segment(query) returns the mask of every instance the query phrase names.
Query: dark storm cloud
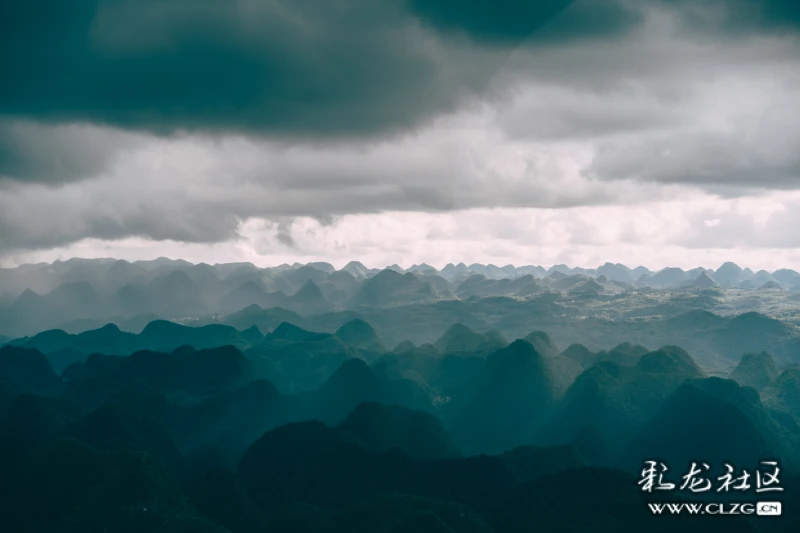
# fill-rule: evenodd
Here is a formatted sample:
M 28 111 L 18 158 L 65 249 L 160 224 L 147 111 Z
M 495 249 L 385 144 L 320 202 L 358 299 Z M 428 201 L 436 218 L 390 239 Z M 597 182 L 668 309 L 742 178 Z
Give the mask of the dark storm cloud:
M 768 0 L 759 2 L 755 0 L 745 0 L 754 4 L 756 9 L 759 14 L 759 20 L 765 25 L 778 27 L 791 27 L 800 28 L 800 3 L 794 0 Z
M 108 240 L 138 237 L 159 241 L 166 240 L 200 243 L 212 243 L 233 240 L 237 235 L 236 231 L 240 218 L 236 213 L 216 205 L 209 205 L 201 199 L 193 199 L 189 205 L 174 196 L 163 195 L 159 198 L 123 198 L 110 195 L 102 196 L 81 194 L 84 191 L 74 191 L 72 196 L 49 196 L 45 193 L 35 195 L 34 200 L 3 201 L 0 211 L 0 250 L 47 249 L 89 238 Z
M 484 44 L 517 45 L 522 42 L 562 42 L 575 39 L 622 34 L 642 20 L 640 12 L 629 8 L 622 2 L 614 0 L 501 0 L 408 0 L 411 9 L 430 25 L 440 31 L 466 35 Z
M 475 0 L 468 2 L 456 0 L 408 0 L 409 6 L 424 20 L 436 28 L 448 31 L 463 32 L 474 38 L 490 41 L 517 42 L 548 23 L 553 18 L 572 4 L 574 0 L 542 0 L 538 2 L 515 0 L 500 2 L 489 0 Z
M 71 2 L 6 0 L 0 6 L 0 250 L 48 248 L 91 238 L 110 240 L 128 237 L 206 243 L 234 240 L 242 222 L 254 217 L 271 220 L 279 242 L 290 248 L 303 240 L 291 231 L 291 217 L 311 217 L 327 222 L 348 214 L 394 211 L 437 212 L 490 207 L 558 208 L 604 204 L 632 204 L 666 195 L 675 183 L 707 189 L 798 188 L 798 39 L 779 39 L 792 27 L 791 9 L 753 16 L 743 39 L 733 39 L 731 3 L 616 0 L 537 1 L 441 0 L 75 0 Z
M 0 121 L 0 183 L 4 180 L 18 180 L 48 184 L 57 184 L 94 177 L 100 173 L 112 163 L 116 154 L 125 149 L 136 146 L 140 142 L 132 136 L 117 132 L 110 132 L 87 125 L 70 125 L 50 127 L 34 123 L 22 122 L 4 123 Z
M 180 130 L 233 131 L 306 138 L 361 137 L 407 130 L 458 107 L 479 94 L 508 52 L 532 35 L 555 41 L 619 33 L 637 20 L 615 0 L 570 2 L 562 0 L 531 1 L 353 0 L 103 0 L 46 1 L 6 0 L 0 8 L 0 70 L 5 74 L 0 89 L 0 115 L 49 122 L 91 122 L 162 133 Z M 462 30 L 480 41 L 470 49 L 462 42 L 448 43 L 452 30 Z M 480 50 L 491 39 L 504 46 Z
M 97 123 L 161 133 L 188 130 L 256 133 L 286 138 L 365 138 L 413 129 L 478 97 L 512 50 L 544 43 L 555 45 L 591 38 L 623 36 L 639 24 L 649 3 L 630 0 L 390 0 L 386 1 L 360 0 L 77 0 L 7 0 L 0 5 L 0 70 L 4 75 L 0 90 L 0 116 L 49 123 Z M 753 20 L 789 24 L 797 20 L 799 2 L 772 0 L 759 7 Z M 684 0 L 662 0 L 690 15 L 697 4 Z M 470 46 L 452 36 L 462 34 L 471 38 Z M 740 0 L 734 4 L 757 5 L 753 0 Z M 699 3 L 716 6 L 721 3 L 708 0 Z
M 668 7 L 684 11 L 686 15 L 684 22 L 688 27 L 703 28 L 713 28 L 741 36 L 742 32 L 753 31 L 780 31 L 800 29 L 800 2 L 793 0 L 660 0 Z
M 93 122 L 160 132 L 188 129 L 255 132 L 320 137 L 342 134 L 358 136 L 413 127 L 432 115 L 454 109 L 483 79 L 466 69 L 452 69 L 440 59 L 438 45 L 420 32 L 398 2 L 376 2 L 369 0 L 278 0 L 230 2 L 226 0 L 102 0 L 50 1 L 6 0 L 0 8 L 0 70 L 4 73 L 0 91 L 0 114 L 51 122 Z

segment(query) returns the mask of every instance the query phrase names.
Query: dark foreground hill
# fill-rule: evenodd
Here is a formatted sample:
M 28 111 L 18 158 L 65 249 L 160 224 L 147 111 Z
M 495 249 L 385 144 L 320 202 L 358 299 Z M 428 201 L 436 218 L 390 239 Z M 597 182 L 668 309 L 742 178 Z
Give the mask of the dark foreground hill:
M 525 442 L 531 442 L 534 437 L 534 431 L 553 412 L 564 393 L 580 371 L 580 365 L 564 356 L 547 357 L 540 352 L 527 340 L 518 340 L 507 347 L 499 350 L 488 357 L 474 394 L 460 402 L 451 424 L 452 429 L 458 440 L 468 446 L 468 451 L 501 451 Z

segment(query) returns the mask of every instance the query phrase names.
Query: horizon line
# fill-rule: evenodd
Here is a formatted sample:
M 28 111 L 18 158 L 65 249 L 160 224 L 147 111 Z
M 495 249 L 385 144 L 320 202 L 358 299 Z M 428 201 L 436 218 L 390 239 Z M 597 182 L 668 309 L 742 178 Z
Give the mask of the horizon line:
M 516 265 L 512 263 L 501 265 L 493 263 L 467 262 L 462 260 L 457 262 L 451 261 L 441 267 L 437 267 L 424 261 L 411 263 L 408 267 L 398 263 L 387 264 L 382 267 L 371 267 L 356 259 L 345 262 L 341 261 L 309 261 L 304 263 L 299 261 L 292 263 L 285 262 L 265 266 L 249 261 L 236 261 L 209 263 L 204 261 L 196 262 L 181 258 L 175 258 L 161 255 L 155 258 L 131 260 L 111 257 L 72 257 L 68 259 L 56 259 L 50 262 L 45 261 L 21 263 L 15 266 L 0 267 L 0 271 L 5 270 L 13 270 L 27 266 L 54 265 L 71 261 L 123 261 L 131 264 L 142 263 L 150 263 L 162 260 L 187 263 L 194 266 L 207 265 L 212 267 L 225 265 L 248 264 L 260 269 L 273 269 L 283 267 L 308 266 L 316 264 L 326 264 L 332 267 L 337 271 L 341 270 L 351 263 L 359 263 L 368 270 L 386 270 L 397 266 L 407 271 L 416 267 L 427 266 L 433 268 L 439 272 L 451 265 L 456 267 L 462 265 L 469 267 L 476 265 L 501 269 L 509 266 L 516 269 L 528 267 L 539 268 L 549 271 L 557 267 L 565 267 L 571 270 L 579 269 L 590 271 L 595 271 L 607 265 L 621 266 L 631 271 L 642 268 L 654 273 L 667 269 L 679 269 L 685 272 L 699 269 L 715 272 L 724 266 L 730 264 L 742 270 L 749 270 L 754 273 L 763 271 L 771 274 L 781 270 L 795 270 L 787 267 L 782 267 L 774 270 L 762 269 L 757 270 L 746 266 L 742 266 L 732 261 L 726 261 L 716 268 L 697 266 L 688 269 L 676 266 L 666 266 L 656 269 L 639 264 L 633 267 L 621 262 L 608 261 L 596 266 L 586 266 L 570 265 L 566 263 L 558 263 L 548 266 L 542 264 L 528 263 Z M 338 268 L 335 263 L 341 263 Z

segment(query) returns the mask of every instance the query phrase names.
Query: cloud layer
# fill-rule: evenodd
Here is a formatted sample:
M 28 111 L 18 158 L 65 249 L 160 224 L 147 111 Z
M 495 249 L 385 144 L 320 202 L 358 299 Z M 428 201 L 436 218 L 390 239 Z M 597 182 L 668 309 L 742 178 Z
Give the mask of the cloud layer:
M 621 255 L 657 241 L 671 250 L 787 248 L 798 246 L 792 230 L 800 180 L 800 11 L 792 1 L 584 0 L 510 1 L 500 10 L 496 2 L 334 0 L 330 2 L 296 1 L 80 0 L 74 3 L 9 1 L 0 6 L 0 69 L 11 74 L 0 87 L 0 257 L 31 258 L 97 243 L 149 243 L 150 247 L 233 246 L 258 242 L 257 232 L 274 235 L 275 253 L 324 257 L 340 248 L 320 248 L 297 233 L 298 224 L 317 224 L 316 235 L 351 244 L 360 232 L 350 221 L 416 227 L 451 216 L 470 228 L 477 244 L 484 213 L 514 213 L 539 220 L 538 226 L 518 225 L 507 215 L 499 234 L 517 235 L 549 257 L 575 253 L 589 260 L 591 247 L 618 245 Z M 388 229 L 361 252 L 394 256 L 393 249 L 427 254 L 426 248 L 408 247 L 400 234 Z M 421 238 L 473 250 L 479 249 L 444 228 L 430 228 Z M 573 221 L 555 240 L 540 242 L 541 219 Z M 678 200 L 696 209 L 652 214 Z M 497 247 L 499 257 L 520 257 Z M 779 200 L 770 191 L 786 191 Z
M 242 0 L 233 3 L 225 0 L 78 0 L 69 4 L 56 0 L 32 4 L 23 0 L 5 2 L 0 24 L 0 69 L 12 73 L 0 87 L 0 114 L 50 122 L 90 122 L 162 133 L 189 130 L 239 132 L 320 138 L 380 134 L 416 126 L 438 114 L 454 110 L 492 72 L 494 54 L 482 61 L 477 49 L 471 62 L 457 60 L 458 47 L 449 48 L 429 33 L 396 1 L 343 0 L 317 1 Z
M 774 270 L 800 264 L 800 254 L 795 229 L 800 222 L 800 194 L 777 193 L 754 199 L 721 199 L 708 196 L 685 195 L 670 201 L 645 202 L 637 206 L 606 206 L 547 209 L 511 208 L 476 209 L 438 213 L 392 212 L 343 216 L 326 224 L 307 216 L 277 222 L 252 219 L 239 225 L 237 239 L 213 244 L 166 241 L 154 242 L 135 237 L 113 242 L 88 239 L 55 249 L 21 253 L 6 257 L 6 264 L 81 257 L 115 257 L 133 260 L 162 256 L 181 257 L 191 261 L 208 263 L 248 261 L 265 267 L 283 263 L 329 261 L 339 268 L 355 258 L 374 268 L 396 263 L 405 267 L 424 262 L 441 268 L 449 262 L 512 264 L 566 264 L 592 267 L 622 259 L 631 267 L 642 265 L 655 270 L 666 266 L 718 268 L 723 262 L 733 261 L 756 270 Z

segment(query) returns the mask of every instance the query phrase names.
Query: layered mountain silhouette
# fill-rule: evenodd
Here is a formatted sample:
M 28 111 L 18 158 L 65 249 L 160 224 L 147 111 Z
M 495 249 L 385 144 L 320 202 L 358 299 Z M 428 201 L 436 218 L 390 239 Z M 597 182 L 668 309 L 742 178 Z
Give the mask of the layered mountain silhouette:
M 360 442 L 370 450 L 376 452 L 398 449 L 420 460 L 443 459 L 459 457 L 463 454 L 453 442 L 439 419 L 432 415 L 400 406 L 366 402 L 358 405 L 338 427 L 357 436 Z
M 561 352 L 547 333 L 542 331 L 534 331 L 523 338 L 527 341 L 531 343 L 538 352 L 547 357 L 556 357 Z
M 791 368 L 784 371 L 773 381 L 769 385 L 762 389 L 762 397 L 765 405 L 774 410 L 793 415 L 800 423 L 800 385 L 800 369 L 796 368 Z
M 458 354 L 485 355 L 503 347 L 508 344 L 499 333 L 490 331 L 485 334 L 476 333 L 467 326 L 458 322 L 448 329 L 433 345 L 441 354 Z
M 335 335 L 347 345 L 357 349 L 365 356 L 365 358 L 371 360 L 387 352 L 387 350 L 379 339 L 376 332 L 372 326 L 363 320 L 359 319 L 354 319 L 344 324 L 336 330 Z
M 354 261 L 341 270 L 323 262 L 262 268 L 246 263 L 211 265 L 161 259 L 150 262 L 78 260 L 0 270 L 0 326 L 12 324 L 0 347 L 0 528 L 17 532 L 204 532 L 259 533 L 266 531 L 500 533 L 530 531 L 706 531 L 718 528 L 722 517 L 652 515 L 638 483 L 644 461 L 656 457 L 671 466 L 667 476 L 681 475 L 691 461 L 708 462 L 718 476 L 725 461 L 752 469 L 766 459 L 780 462 L 783 493 L 769 494 L 788 511 L 800 504 L 800 334 L 790 315 L 800 276 L 787 270 L 768 273 L 725 264 L 716 271 L 667 269 L 657 272 L 610 263 L 595 269 L 454 263 L 440 270 L 425 264 L 374 270 Z M 792 532 L 798 524 L 787 511 L 785 521 L 724 517 L 726 531 Z M 694 501 L 703 495 L 664 493 L 656 501 Z
M 693 287 L 705 289 L 717 287 L 718 285 L 716 281 L 709 276 L 707 272 L 703 271 L 697 278 L 692 281 L 690 286 Z
M 750 386 L 757 390 L 761 390 L 775 380 L 778 376 L 778 372 L 774 361 L 770 355 L 765 352 L 761 352 L 757 354 L 748 353 L 743 355 L 739 363 L 729 377 L 743 386 Z
M 0 383 L 3 393 L 0 397 L 8 401 L 17 395 L 27 391 L 47 396 L 59 393 L 62 386 L 61 379 L 53 370 L 46 358 L 40 351 L 10 346 L 0 347 Z
M 551 413 L 569 385 L 580 372 L 580 365 L 570 359 L 560 356 L 550 357 L 541 353 L 527 340 L 517 340 L 507 347 L 497 351 L 488 357 L 478 386 L 472 396 L 463 400 L 463 404 L 455 415 L 451 427 L 457 443 L 465 450 L 471 452 L 495 452 L 532 441 L 534 431 Z
M 264 333 L 286 321 L 311 330 L 333 333 L 344 323 L 357 317 L 369 323 L 389 346 L 408 339 L 416 345 L 435 342 L 447 328 L 458 322 L 480 332 L 497 331 L 502 338 L 520 338 L 535 328 L 546 330 L 557 344 L 565 346 L 578 341 L 594 352 L 626 341 L 646 345 L 677 343 L 691 350 L 702 363 L 727 371 L 731 364 L 714 359 L 721 357 L 737 362 L 742 352 L 768 351 L 782 367 L 796 359 L 797 332 L 787 327 L 783 331 L 765 322 L 731 323 L 706 328 L 699 337 L 677 329 L 672 320 L 691 312 L 710 311 L 731 321 L 734 315 L 772 315 L 783 306 L 794 308 L 800 300 L 800 273 L 786 269 L 756 272 L 727 262 L 716 270 L 667 268 L 656 272 L 609 262 L 595 269 L 586 268 L 466 264 L 451 264 L 441 270 L 426 264 L 375 270 L 355 261 L 338 270 L 325 262 L 263 268 L 247 263 L 208 265 L 161 259 L 155 261 L 75 260 L 0 270 L 0 336 L 13 339 L 58 328 L 72 335 L 113 323 L 125 332 L 138 333 L 156 318 L 189 325 L 226 324 L 243 331 L 255 325 Z M 589 319 L 578 338 L 570 338 L 570 322 L 576 319 Z M 73 348 L 65 347 L 60 367 L 79 356 Z
M 250 346 L 252 340 L 259 340 L 230 326 L 215 324 L 198 327 L 191 327 L 167 321 L 157 320 L 147 324 L 139 335 L 122 331 L 115 324 L 108 324 L 96 330 L 89 330 L 79 334 L 69 334 L 62 330 L 49 330 L 27 338 L 16 339 L 10 344 L 23 348 L 34 349 L 46 354 L 54 368 L 60 372 L 72 363 L 85 361 L 90 353 L 100 353 L 114 355 L 128 355 L 139 350 L 171 351 L 187 344 L 200 349 L 231 345 L 244 349 Z
M 571 477 L 615 491 L 613 479 L 629 479 L 616 470 L 592 470 L 586 463 L 638 468 L 622 459 L 657 454 L 677 463 L 699 450 L 711 458 L 779 457 L 790 471 L 795 466 L 798 433 L 785 423 L 783 403 L 792 402 L 793 370 L 788 370 L 766 388 L 777 392 L 762 406 L 754 389 L 715 378 L 705 380 L 687 353 L 673 346 L 639 355 L 635 366 L 624 367 L 610 360 L 595 361 L 588 369 L 558 351 L 546 333 L 538 331 L 484 356 L 480 344 L 472 344 L 473 355 L 444 353 L 409 343 L 376 359 L 372 368 L 359 356 L 345 361 L 317 390 L 287 395 L 254 374 L 251 361 L 232 346 L 201 350 L 186 346 L 170 352 L 136 352 L 130 355 L 92 355 L 59 378 L 39 351 L 7 346 L 1 376 L 21 392 L 1 421 L 4 509 L 8 522 L 22 531 L 35 531 L 68 520 L 90 530 L 96 522 L 147 531 L 170 524 L 195 530 L 255 531 L 265 527 L 333 527 L 351 531 L 368 525 L 482 531 L 513 531 L 529 522 L 525 503 L 538 486 Z M 362 349 L 378 349 L 377 336 L 368 323 L 357 320 L 344 324 L 336 334 L 320 334 L 286 323 L 259 339 L 275 350 L 336 337 Z M 544 438 L 552 422 L 572 412 L 580 382 L 589 379 L 601 395 L 590 398 L 593 415 L 578 422 L 571 444 L 546 447 L 529 445 Z M 92 474 L 71 482 L 71 495 L 49 476 L 49 495 L 71 505 L 48 508 L 48 516 L 33 520 L 24 515 L 36 499 L 28 476 L 45 467 L 60 479 L 75 479 L 77 469 L 92 466 Z M 461 380 L 463 396 L 438 405 L 435 400 L 448 380 Z M 401 376 L 383 377 L 376 370 L 411 367 L 425 386 Z M 644 348 L 628 343 L 607 351 L 636 354 Z M 634 427 L 621 442 L 617 428 Z M 605 383 L 592 376 L 601 371 L 610 376 Z M 96 495 L 115 486 L 120 495 Z M 466 373 L 452 364 L 477 365 Z M 605 398 L 623 400 L 618 411 Z M 86 514 L 99 501 L 104 511 Z M 604 519 L 587 513 L 588 524 Z M 462 329 L 465 339 L 473 338 L 472 330 Z M 494 456 L 470 456 L 477 452 L 498 454 Z M 644 516 L 631 520 L 640 527 Z
M 614 347 L 610 350 L 602 350 L 593 355 L 590 360 L 592 364 L 606 361 L 629 367 L 636 366 L 642 356 L 650 351 L 645 347 L 640 345 L 634 345 L 628 342 L 624 342 Z
M 232 313 L 246 308 L 252 305 L 263 307 L 277 307 L 284 303 L 286 299 L 286 295 L 280 291 L 271 293 L 266 291 L 263 286 L 254 281 L 248 281 L 238 286 L 223 297 L 220 301 L 220 310 L 227 313 Z
M 284 390 L 291 391 L 308 390 L 318 386 L 327 379 L 346 361 L 353 358 L 360 358 L 371 361 L 386 351 L 370 325 L 360 319 L 346 323 L 333 334 L 317 333 L 305 330 L 286 322 L 282 323 L 272 332 L 266 335 L 260 343 L 247 350 L 248 357 L 253 361 L 259 375 L 275 382 Z
M 380 272 L 365 282 L 353 299 L 353 305 L 376 305 L 387 306 L 434 302 L 442 298 L 432 283 L 423 281 L 411 273 L 401 274 L 389 268 Z
M 292 310 L 306 314 L 315 314 L 324 312 L 330 310 L 331 306 L 324 296 L 318 285 L 312 280 L 308 280 L 299 290 L 285 300 L 285 307 Z
M 598 428 L 607 441 L 618 443 L 632 437 L 644 422 L 653 416 L 667 398 L 687 379 L 697 379 L 704 376 L 703 372 L 698 368 L 687 353 L 678 347 L 666 346 L 640 357 L 634 366 L 624 366 L 612 361 L 597 362 L 578 376 L 567 391 L 557 413 L 550 422 L 547 431 L 558 441 L 571 442 L 582 428 L 589 426 Z
M 754 458 L 782 457 L 785 467 L 791 468 L 797 464 L 800 441 L 796 432 L 785 432 L 781 425 L 765 412 L 758 397 L 750 388 L 742 388 L 733 381 L 716 378 L 684 383 L 660 408 L 656 414 L 632 441 L 624 453 L 624 457 L 640 457 L 648 453 L 669 464 L 684 465 L 702 456 L 709 463 L 720 465 L 725 461 L 740 465 L 753 464 Z

